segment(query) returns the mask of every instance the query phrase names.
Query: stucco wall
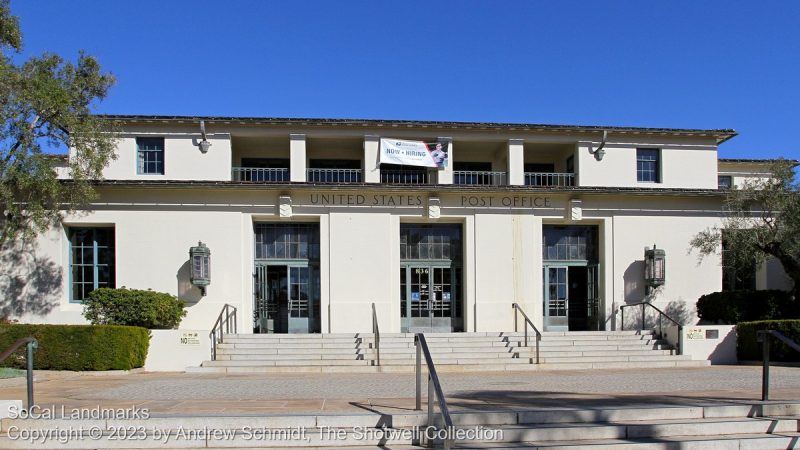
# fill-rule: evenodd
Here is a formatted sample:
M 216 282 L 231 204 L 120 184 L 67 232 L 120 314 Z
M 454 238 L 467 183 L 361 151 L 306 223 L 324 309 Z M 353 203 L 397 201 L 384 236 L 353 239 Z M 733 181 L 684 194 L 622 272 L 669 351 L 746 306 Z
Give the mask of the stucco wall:
M 278 218 L 277 192 L 260 189 L 221 190 L 199 189 L 105 189 L 90 213 L 67 217 L 66 226 L 115 225 L 116 235 L 117 286 L 157 290 L 176 294 L 187 301 L 189 313 L 180 328 L 208 330 L 225 302 L 238 307 L 240 331 L 250 332 L 252 319 L 253 221 L 315 221 L 321 225 L 321 329 L 328 332 L 328 306 L 332 332 L 371 332 L 371 303 L 375 301 L 382 332 L 399 332 L 399 230 L 401 222 L 426 223 L 444 222 L 462 224 L 464 242 L 464 318 L 467 331 L 511 330 L 513 326 L 511 303 L 519 302 L 540 328 L 542 324 L 541 228 L 543 223 L 590 224 L 600 226 L 600 294 L 606 329 L 615 329 L 619 305 L 644 299 L 643 248 L 655 244 L 667 253 L 667 284 L 654 295 L 655 304 L 693 323 L 696 298 L 721 288 L 721 270 L 717 256 L 698 261 L 697 254 L 689 252 L 689 241 L 695 233 L 718 223 L 719 200 L 685 197 L 583 196 L 581 221 L 566 221 L 570 197 L 562 194 L 539 194 L 538 207 L 522 202 L 530 196 L 513 194 L 441 195 L 441 219 L 428 219 L 427 194 L 363 190 L 364 205 L 348 205 L 346 196 L 330 204 L 312 203 L 309 190 L 280 192 L 292 196 L 292 218 Z M 5 252 L 0 287 L 2 303 L 10 315 L 31 322 L 82 322 L 81 305 L 68 302 L 67 243 L 65 231 L 58 229 L 41 236 L 33 253 Z M 188 281 L 188 248 L 201 240 L 211 248 L 211 283 L 204 298 Z M 372 204 L 376 196 L 399 199 L 422 196 L 421 205 Z M 49 285 L 39 279 L 43 267 L 54 274 Z M 32 301 L 49 304 L 45 308 L 23 305 Z M 14 263 L 12 257 L 26 259 Z
M 606 155 L 598 162 L 593 153 L 600 143 L 581 142 L 578 147 L 578 156 L 580 169 L 578 185 L 583 186 L 606 186 L 652 188 L 676 188 L 717 189 L 717 157 L 716 144 L 712 141 L 643 140 L 639 142 L 625 142 L 609 141 L 604 148 Z M 655 148 L 660 150 L 660 183 L 637 182 L 637 148 Z
M 231 146 L 230 135 L 226 134 L 209 135 L 208 139 L 212 144 L 208 152 L 204 154 L 199 150 L 197 144 L 200 140 L 200 133 L 172 134 L 143 133 L 139 134 L 125 134 L 118 140 L 116 156 L 103 171 L 104 179 L 112 180 L 231 180 Z M 164 175 L 137 174 L 137 151 L 136 136 L 143 137 L 164 137 Z

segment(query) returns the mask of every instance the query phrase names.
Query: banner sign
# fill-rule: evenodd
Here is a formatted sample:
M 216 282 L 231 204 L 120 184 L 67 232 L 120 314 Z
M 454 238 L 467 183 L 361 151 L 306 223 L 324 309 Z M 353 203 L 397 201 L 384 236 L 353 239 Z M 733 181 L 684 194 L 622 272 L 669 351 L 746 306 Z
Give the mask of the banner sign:
M 430 167 L 442 169 L 447 167 L 449 144 L 448 142 L 442 142 L 428 143 L 421 141 L 416 141 L 396 139 L 380 139 L 380 163 L 384 163 L 415 166 Z

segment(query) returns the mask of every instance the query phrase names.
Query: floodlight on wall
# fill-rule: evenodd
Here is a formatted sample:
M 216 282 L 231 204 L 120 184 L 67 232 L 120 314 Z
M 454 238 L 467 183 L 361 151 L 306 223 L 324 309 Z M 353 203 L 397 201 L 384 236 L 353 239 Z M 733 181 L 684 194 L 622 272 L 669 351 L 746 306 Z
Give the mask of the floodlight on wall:
M 597 161 L 601 161 L 605 154 L 604 146 L 606 145 L 608 133 L 607 130 L 603 130 L 603 134 L 601 142 L 597 149 L 593 151 L 590 150 L 590 153 L 592 153 Z
M 654 244 L 652 249 L 645 246 L 645 280 L 647 284 L 648 290 L 665 284 L 665 251 L 662 249 L 658 249 L 655 244 Z
M 200 123 L 200 127 L 202 139 L 198 144 L 199 149 L 203 153 L 207 153 L 211 145 L 211 143 L 207 140 L 205 127 L 205 123 L 201 119 Z
M 190 247 L 189 253 L 190 259 L 191 271 L 190 282 L 194 285 L 199 287 L 201 291 L 201 295 L 205 296 L 206 292 L 206 288 L 210 283 L 210 250 L 203 242 L 198 242 L 197 246 Z

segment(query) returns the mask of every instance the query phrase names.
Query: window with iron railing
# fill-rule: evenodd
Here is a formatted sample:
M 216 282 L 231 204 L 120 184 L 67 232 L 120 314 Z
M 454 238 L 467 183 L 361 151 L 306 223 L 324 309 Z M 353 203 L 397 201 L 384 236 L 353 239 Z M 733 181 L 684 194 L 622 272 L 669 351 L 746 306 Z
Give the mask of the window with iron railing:
M 454 162 L 453 184 L 462 185 L 506 185 L 506 173 L 501 171 L 492 171 L 492 164 L 489 162 Z
M 549 173 L 529 172 L 525 172 L 524 176 L 525 180 L 525 185 L 532 186 L 555 187 L 571 187 L 575 185 L 575 175 L 572 173 Z
M 417 185 L 430 184 L 432 178 L 429 169 L 422 167 L 408 166 L 389 164 L 381 164 L 380 168 L 381 174 L 381 183 L 394 184 Z
M 307 181 L 314 183 L 358 183 L 362 182 L 362 177 L 361 162 L 357 160 L 312 159 L 311 158 L 307 172 Z
M 233 181 L 272 183 L 290 182 L 289 165 L 289 159 L 281 158 L 242 158 L 242 167 L 232 167 L 232 177 Z

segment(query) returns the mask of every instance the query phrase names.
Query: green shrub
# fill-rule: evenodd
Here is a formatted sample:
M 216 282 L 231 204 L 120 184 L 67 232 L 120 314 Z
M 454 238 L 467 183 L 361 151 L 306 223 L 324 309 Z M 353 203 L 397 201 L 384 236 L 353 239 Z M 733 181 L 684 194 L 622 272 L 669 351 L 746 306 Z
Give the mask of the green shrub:
M 152 329 L 172 329 L 177 327 L 186 314 L 184 302 L 176 297 L 169 294 L 146 290 L 101 288 L 91 292 L 83 302 L 84 306 L 83 315 L 94 325 L 120 325 L 137 326 Z
M 737 336 L 737 353 L 739 360 L 762 360 L 762 343 L 757 342 L 757 331 L 770 329 L 781 332 L 788 338 L 800 343 L 800 320 L 771 320 L 765 321 L 742 322 L 738 324 L 736 328 Z M 800 353 L 790 348 L 782 342 L 774 338 L 770 338 L 770 360 L 774 361 L 793 362 L 800 362 Z
M 0 348 L 5 349 L 22 337 L 32 336 L 38 340 L 38 347 L 34 352 L 34 369 L 49 370 L 96 371 L 103 370 L 130 370 L 144 365 L 149 345 L 149 330 L 139 327 L 96 325 L 45 325 L 11 324 L 0 326 Z M 26 347 L 22 346 L 4 361 L 0 364 L 5 367 L 24 368 Z
M 697 302 L 698 317 L 702 320 L 709 323 L 716 323 L 735 324 L 746 321 L 787 319 L 794 318 L 800 318 L 800 303 L 792 299 L 790 293 L 778 290 L 744 290 L 740 291 L 733 291 L 717 292 L 701 296 Z

